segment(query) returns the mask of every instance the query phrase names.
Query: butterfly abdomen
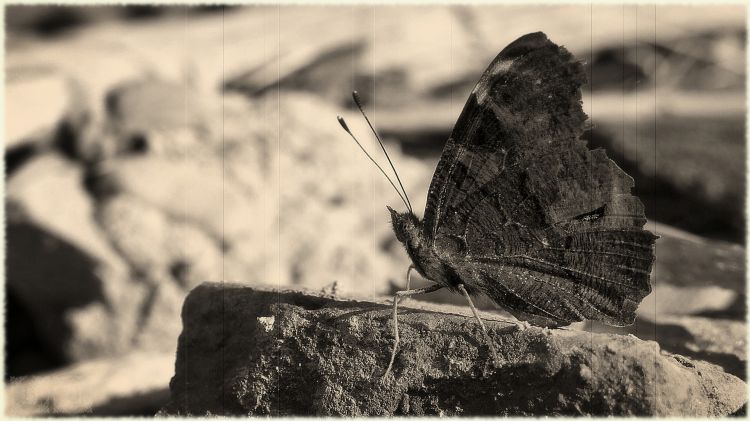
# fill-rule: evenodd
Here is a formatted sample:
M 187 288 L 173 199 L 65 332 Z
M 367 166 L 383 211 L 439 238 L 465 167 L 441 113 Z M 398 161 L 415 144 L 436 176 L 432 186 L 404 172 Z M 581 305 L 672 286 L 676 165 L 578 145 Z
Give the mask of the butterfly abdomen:
M 434 247 L 425 239 L 421 222 L 415 215 L 409 212 L 399 213 L 389 208 L 391 214 L 394 231 L 399 242 L 403 244 L 417 272 L 425 278 L 431 281 L 449 288 L 454 289 L 463 282 L 451 265 L 438 255 Z M 469 292 L 473 292 L 475 288 L 470 285 L 466 285 Z
M 446 287 L 453 288 L 457 287 L 462 282 L 455 270 L 435 253 L 432 247 L 430 247 L 424 242 L 410 242 L 405 244 L 407 252 L 414 265 L 415 268 L 423 277 Z

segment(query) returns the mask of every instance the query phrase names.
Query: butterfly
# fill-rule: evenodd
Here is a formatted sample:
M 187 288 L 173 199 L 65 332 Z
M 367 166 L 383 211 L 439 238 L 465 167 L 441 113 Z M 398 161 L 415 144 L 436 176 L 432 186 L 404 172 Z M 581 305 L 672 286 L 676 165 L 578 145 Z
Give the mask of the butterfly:
M 407 290 L 397 292 L 394 301 L 394 335 L 396 339 L 385 377 L 392 368 L 398 344 L 397 306 L 401 298 L 445 288 L 465 296 L 486 337 L 496 361 L 494 345 L 470 298 L 481 293 L 519 318 L 537 325 L 564 325 L 588 319 L 619 326 L 633 324 L 638 303 L 651 292 L 650 275 L 654 259 L 654 243 L 658 237 L 643 228 L 646 221 L 642 202 L 630 193 L 635 181 L 609 159 L 603 149 L 589 150 L 581 138 L 587 117 L 582 108 L 581 86 L 587 81 L 583 66 L 570 52 L 550 41 L 544 33 L 536 32 L 520 37 L 497 54 L 474 87 L 443 150 L 429 188 L 426 207 L 421 221 L 414 213 L 401 184 L 407 212 L 397 212 L 388 206 L 396 238 L 403 244 L 413 264 L 407 269 Z M 411 269 L 434 283 L 429 287 L 409 290 Z M 355 103 L 362 108 L 355 93 Z

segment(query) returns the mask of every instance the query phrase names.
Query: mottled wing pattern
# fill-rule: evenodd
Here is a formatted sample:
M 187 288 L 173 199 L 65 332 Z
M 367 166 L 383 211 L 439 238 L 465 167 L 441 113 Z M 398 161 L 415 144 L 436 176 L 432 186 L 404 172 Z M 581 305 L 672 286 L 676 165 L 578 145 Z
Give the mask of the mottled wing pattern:
M 542 33 L 533 33 L 520 38 L 508 46 L 494 59 L 473 90 L 445 148 L 430 186 L 423 224 L 424 235 L 435 251 L 456 273 L 471 291 L 482 292 L 510 310 L 563 323 L 593 318 L 617 325 L 632 324 L 636 307 L 650 291 L 649 277 L 654 258 L 653 251 L 655 236 L 642 228 L 645 222 L 643 206 L 630 192 L 634 181 L 600 150 L 589 150 L 580 138 L 586 116 L 582 110 L 580 86 L 586 81 L 583 68 L 567 50 L 554 44 Z

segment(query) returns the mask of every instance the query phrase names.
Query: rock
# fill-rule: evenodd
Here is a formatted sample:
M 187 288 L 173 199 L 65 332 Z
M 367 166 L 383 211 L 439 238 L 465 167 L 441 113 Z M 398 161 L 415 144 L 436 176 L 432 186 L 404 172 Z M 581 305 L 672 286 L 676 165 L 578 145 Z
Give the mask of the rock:
M 179 331 L 179 310 L 186 292 L 200 282 L 227 279 L 256 283 L 263 279 L 275 279 L 279 285 L 299 284 L 319 289 L 336 281 L 339 291 L 377 294 L 387 290 L 389 280 L 403 281 L 408 258 L 394 239 L 384 206 L 396 196 L 378 174 L 360 170 L 365 160 L 346 139 L 334 116 L 347 113 L 308 95 L 282 95 L 280 107 L 272 98 L 250 104 L 235 97 L 227 101 L 224 141 L 203 142 L 209 154 L 180 156 L 152 150 L 141 156 L 115 156 L 99 165 L 89 187 L 98 193 L 96 219 L 110 244 L 130 270 L 137 293 L 130 301 L 132 315 L 123 318 L 123 326 L 130 325 L 127 337 L 132 346 L 161 350 L 173 346 Z M 404 157 L 396 147 L 390 151 L 402 174 L 412 180 L 407 189 L 429 176 L 419 162 Z M 75 314 L 82 326 L 102 316 L 103 309 L 94 307 Z M 101 340 L 98 329 L 92 329 L 88 343 Z M 285 120 L 284 136 L 279 140 L 277 123 Z M 364 122 L 351 123 L 351 127 L 365 134 Z M 423 206 L 423 198 L 416 201 L 415 206 Z
M 216 279 L 221 277 L 222 260 L 219 242 L 192 224 L 172 219 L 160 209 L 128 194 L 120 194 L 101 204 L 99 219 L 102 227 L 118 251 L 129 264 L 133 271 L 150 279 L 161 279 L 170 280 L 186 292 L 207 279 Z
M 160 351 L 174 349 L 180 329 L 179 321 L 181 304 L 187 291 L 205 280 L 220 279 L 224 276 L 224 261 L 219 241 L 194 225 L 169 216 L 160 209 L 129 194 L 121 194 L 101 203 L 99 221 L 117 250 L 129 264 L 144 290 L 142 300 L 130 302 L 138 317 L 126 321 L 131 325 L 133 334 L 129 337 L 133 348 Z
M 137 352 L 114 358 L 93 360 L 76 364 L 61 370 L 41 375 L 15 379 L 6 384 L 6 415 L 19 417 L 38 416 L 56 416 L 87 415 L 91 416 L 134 415 L 151 415 L 168 400 L 167 384 L 173 368 L 174 353 L 153 353 Z
M 9 72 L 28 70 L 36 71 L 55 72 L 81 85 L 85 94 L 85 108 L 91 111 L 95 120 L 100 120 L 105 114 L 105 97 L 112 87 L 130 80 L 144 76 L 153 65 L 144 62 L 142 54 L 133 46 L 127 45 L 125 33 L 133 34 L 138 33 L 126 25 L 120 34 L 110 26 L 105 25 L 93 27 L 72 36 L 46 40 L 25 42 L 23 48 L 17 48 L 8 54 L 5 64 Z M 170 66 L 161 63 L 165 69 Z
M 656 259 L 652 275 L 653 292 L 644 299 L 639 308 L 638 314 L 651 319 L 659 319 L 663 316 L 676 315 L 705 315 L 712 313 L 726 317 L 744 320 L 746 312 L 744 304 L 746 291 L 745 280 L 745 250 L 742 246 L 725 242 L 703 238 L 670 226 L 653 222 L 649 222 L 645 227 L 661 237 L 657 240 L 655 249 Z
M 223 137 L 214 138 L 206 154 L 178 156 L 152 152 L 140 157 L 119 157 L 102 165 L 100 184 L 113 185 L 114 197 L 103 202 L 102 222 L 112 241 L 135 269 L 150 272 L 148 268 L 169 266 L 171 249 L 193 248 L 204 251 L 186 254 L 185 263 L 204 277 L 199 281 L 223 279 L 216 267 L 219 255 L 227 262 L 225 276 L 245 280 L 276 279 L 280 285 L 299 284 L 317 288 L 338 280 L 343 291 L 363 291 L 363 285 L 373 293 L 386 292 L 388 279 L 403 279 L 407 258 L 393 238 L 384 206 L 398 200 L 388 184 L 372 167 L 362 172 L 367 162 L 338 125 L 335 116 L 350 114 L 309 95 L 285 94 L 279 98 L 267 97 L 250 104 L 230 95 L 225 105 Z M 431 170 L 389 145 L 391 156 L 399 169 L 409 191 L 429 180 Z M 196 233 L 191 237 L 209 236 L 190 246 L 170 238 L 171 227 L 180 225 Z M 361 134 L 369 130 L 360 118 L 349 124 Z M 426 194 L 416 198 L 414 207 L 422 208 Z M 219 101 L 207 97 L 205 102 L 209 108 Z M 214 127 L 208 131 L 216 135 L 220 128 Z M 371 151 L 379 146 L 368 141 Z M 284 133 L 278 131 L 281 120 Z
M 733 291 L 724 288 L 707 285 L 703 287 L 697 286 L 691 286 L 683 287 L 657 283 L 650 294 L 642 301 L 636 314 L 651 318 L 657 318 L 663 316 L 686 315 L 696 315 L 731 310 L 739 296 Z M 733 311 L 734 318 L 743 318 L 746 312 L 737 310 Z
M 109 164 L 111 175 L 122 191 L 157 209 L 173 220 L 182 220 L 193 224 L 208 232 L 214 239 L 220 239 L 225 235 L 241 235 L 245 232 L 247 216 L 252 206 L 239 187 L 223 177 L 221 161 L 212 157 L 201 159 L 187 159 L 175 160 L 156 157 L 142 157 L 115 160 Z
M 494 318 L 486 322 L 493 337 L 501 360 L 497 371 L 491 369 L 490 354 L 475 320 L 467 308 L 406 303 L 399 315 L 402 341 L 391 376 L 380 382 L 393 343 L 390 307 L 382 302 L 330 298 L 302 292 L 251 288 L 228 284 L 203 284 L 190 292 L 183 309 L 183 331 L 179 340 L 175 373 L 170 383 L 171 399 L 160 413 L 164 415 L 342 415 L 346 416 L 389 415 L 664 415 L 719 416 L 735 412 L 746 400 L 746 383 L 711 364 L 662 351 L 656 343 L 626 336 L 531 327 L 521 330 L 506 320 Z
M 98 291 L 101 296 L 98 300 L 94 300 L 84 306 L 74 307 L 64 313 L 63 320 L 69 330 L 69 336 L 65 343 L 65 350 L 67 358 L 71 361 L 82 361 L 93 358 L 108 356 L 119 355 L 132 349 L 136 335 L 142 330 L 142 308 L 149 303 L 149 286 L 141 281 L 127 277 L 120 278 L 110 278 L 101 284 Z M 171 349 L 165 347 L 160 350 Z
M 6 150 L 20 146 L 27 142 L 41 142 L 45 140 L 49 142 L 58 126 L 62 122 L 73 105 L 74 91 L 71 81 L 58 72 L 38 70 L 38 72 L 22 71 L 10 69 L 7 75 L 5 121 L 6 121 L 5 142 Z
M 120 153 L 171 155 L 189 155 L 203 153 L 202 143 L 209 141 L 204 134 L 208 129 L 206 121 L 209 115 L 204 108 L 201 96 L 186 82 L 182 84 L 151 78 L 127 81 L 111 89 L 107 96 L 107 108 L 112 130 L 116 135 L 116 143 L 115 150 Z
M 260 66 L 238 75 L 231 75 L 224 82 L 224 89 L 231 91 L 238 91 L 252 97 L 257 97 L 276 89 L 289 90 L 311 88 L 315 92 L 328 99 L 339 98 L 331 102 L 341 104 L 350 99 L 349 92 L 340 90 L 340 79 L 349 72 L 346 66 L 359 61 L 365 43 L 362 39 L 351 42 L 337 43 L 333 46 L 309 44 L 280 57 L 278 61 L 267 61 Z
M 176 347 L 180 328 L 180 321 L 181 303 L 185 296 L 185 291 L 172 282 L 161 281 L 151 290 L 148 299 L 141 308 L 142 312 L 140 319 L 135 322 L 139 329 L 133 340 L 133 348 L 157 352 L 173 351 Z
M 97 357 L 116 355 L 134 348 L 163 351 L 174 349 L 179 331 L 179 311 L 185 292 L 200 282 L 221 277 L 221 254 L 217 243 L 198 229 L 183 222 L 171 222 L 158 210 L 127 195 L 120 195 L 99 204 L 99 210 L 83 189 L 83 171 L 68 161 L 53 155 L 46 155 L 32 161 L 13 176 L 8 183 L 8 196 L 11 206 L 8 229 L 8 287 L 30 316 L 43 343 L 63 360 L 76 362 Z
M 256 168 L 265 182 L 254 195 L 256 201 L 272 205 L 265 213 L 263 222 L 255 221 L 270 247 L 276 247 L 276 238 L 283 248 L 269 250 L 268 262 L 280 261 L 280 273 L 268 272 L 265 279 L 278 279 L 281 285 L 298 284 L 317 289 L 337 279 L 342 292 L 375 293 L 385 292 L 389 278 L 402 280 L 409 261 L 399 244 L 395 244 L 385 207 L 387 203 L 398 208 L 404 207 L 387 181 L 369 162 L 341 129 L 334 116 L 342 115 L 367 148 L 374 154 L 379 148 L 372 138 L 367 139 L 368 128 L 361 118 L 309 95 L 287 94 L 276 105 L 273 98 L 267 98 L 253 107 L 255 119 L 260 119 L 255 129 L 255 141 L 228 139 L 235 152 L 227 157 L 227 173 L 232 174 L 245 174 L 249 168 Z M 388 144 L 389 153 L 401 176 L 407 192 L 418 192 L 425 179 L 429 179 L 431 170 L 418 160 L 406 156 L 393 144 Z M 415 210 L 423 208 L 426 194 L 418 194 L 412 198 Z M 258 152 L 242 152 L 255 148 Z M 283 129 L 278 131 L 280 121 Z M 257 161 L 248 161 L 254 156 Z
M 95 222 L 93 203 L 83 190 L 81 169 L 62 158 L 49 154 L 32 160 L 8 181 L 7 196 L 9 212 L 7 232 L 8 246 L 7 286 L 31 316 L 43 343 L 64 359 L 77 360 L 115 352 L 127 345 L 128 334 L 119 323 L 126 319 L 129 311 L 135 312 L 136 308 L 129 306 L 121 307 L 121 297 L 109 295 L 112 290 L 129 289 L 130 297 L 138 297 L 138 286 L 128 287 L 127 266 L 111 247 Z M 97 307 L 101 310 L 95 323 L 87 323 L 85 330 L 76 324 L 75 313 Z M 90 340 L 76 335 L 77 330 L 91 337 L 109 337 L 109 342 L 92 345 Z
M 688 316 L 674 316 L 672 317 L 659 317 L 653 320 L 644 319 L 640 322 L 650 322 L 655 325 L 654 329 L 639 329 L 636 335 L 645 340 L 657 340 L 664 350 L 721 366 L 727 372 L 741 378 L 746 379 L 747 349 L 747 327 L 745 321 L 714 319 L 716 318 Z
M 12 219 L 32 222 L 40 228 L 64 239 L 114 270 L 122 270 L 124 265 L 111 248 L 94 221 L 94 204 L 83 188 L 83 170 L 73 163 L 55 154 L 45 154 L 31 161 L 7 181 L 7 200 L 13 203 L 18 211 Z M 58 209 L 51 213 L 50 209 Z
M 676 286 L 693 287 L 714 286 L 733 291 L 740 294 L 745 294 L 746 287 L 745 278 L 745 248 L 737 244 L 714 240 L 704 238 L 667 225 L 651 222 L 645 227 L 661 237 L 656 241 L 656 249 L 655 276 L 661 284 L 668 284 Z
M 639 314 L 634 324 L 629 326 L 618 327 L 590 321 L 572 324 L 571 328 L 589 332 L 623 335 L 633 335 L 644 340 L 658 342 L 663 350 L 718 365 L 728 373 L 746 380 L 746 320 L 735 320 L 701 316 L 677 315 L 672 316 Z

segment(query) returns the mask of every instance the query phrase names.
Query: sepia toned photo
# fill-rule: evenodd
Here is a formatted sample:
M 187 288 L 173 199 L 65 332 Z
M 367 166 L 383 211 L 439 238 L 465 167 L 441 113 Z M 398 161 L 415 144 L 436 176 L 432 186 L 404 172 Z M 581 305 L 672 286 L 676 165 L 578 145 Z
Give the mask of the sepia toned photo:
M 707 417 L 746 416 L 747 308 L 745 264 L 746 60 L 747 15 L 745 5 L 581 4 L 577 5 L 471 4 L 410 5 L 337 3 L 252 5 L 5 5 L 5 392 L 5 415 L 29 417 L 406 416 L 592 416 Z

